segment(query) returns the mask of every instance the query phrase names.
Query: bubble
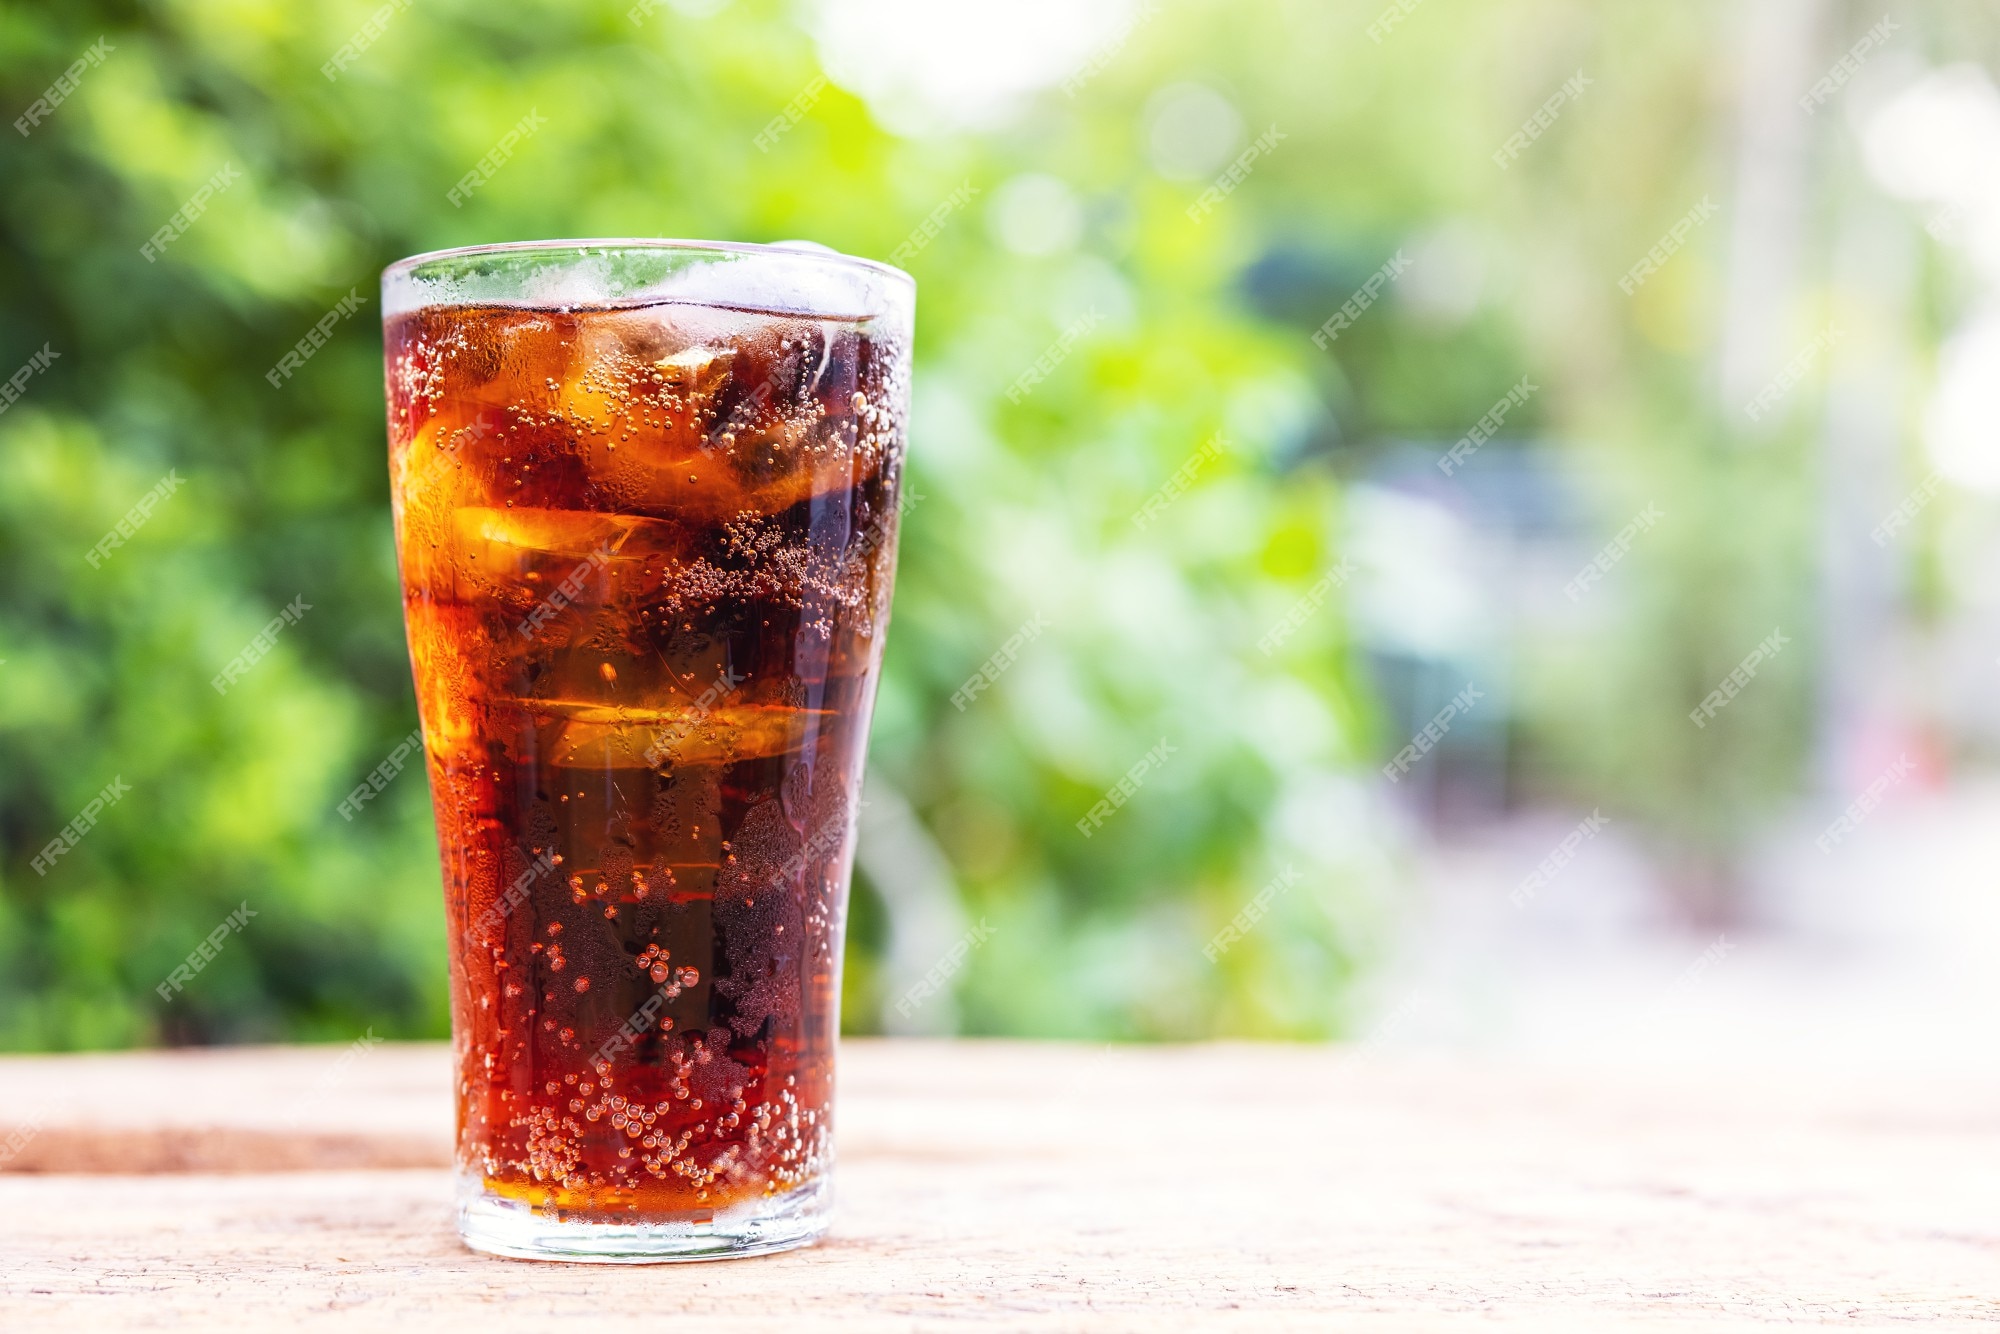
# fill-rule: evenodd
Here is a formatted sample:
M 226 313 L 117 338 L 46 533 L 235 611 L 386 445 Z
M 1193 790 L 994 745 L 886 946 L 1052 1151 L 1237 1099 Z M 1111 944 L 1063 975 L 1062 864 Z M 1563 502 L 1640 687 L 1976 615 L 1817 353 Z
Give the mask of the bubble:
M 1083 233 L 1083 212 L 1071 188 L 1058 178 L 1041 173 L 1027 173 L 1010 179 L 996 194 L 987 216 L 990 233 L 999 244 L 1013 253 L 1028 256 L 1056 255 L 1074 249 Z M 858 414 L 865 406 L 865 401 L 854 408 Z
M 1213 88 L 1188 81 L 1163 87 L 1148 102 L 1144 111 L 1147 156 L 1157 172 L 1171 180 L 1195 180 L 1213 175 L 1230 157 L 1244 137 L 1244 120 L 1231 101 Z

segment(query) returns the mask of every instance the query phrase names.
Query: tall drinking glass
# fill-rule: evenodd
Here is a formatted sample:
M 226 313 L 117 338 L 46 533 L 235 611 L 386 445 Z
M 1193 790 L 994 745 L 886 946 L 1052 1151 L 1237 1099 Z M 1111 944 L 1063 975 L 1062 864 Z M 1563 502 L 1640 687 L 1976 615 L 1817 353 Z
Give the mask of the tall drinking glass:
M 384 272 L 383 301 L 392 493 L 405 613 L 436 814 L 449 925 L 461 1235 L 475 1249 L 516 1257 L 635 1262 L 754 1254 L 809 1243 L 829 1221 L 834 1062 L 853 825 L 889 606 L 904 454 L 914 283 L 900 271 L 823 250 L 671 241 L 570 241 L 477 247 L 414 257 Z

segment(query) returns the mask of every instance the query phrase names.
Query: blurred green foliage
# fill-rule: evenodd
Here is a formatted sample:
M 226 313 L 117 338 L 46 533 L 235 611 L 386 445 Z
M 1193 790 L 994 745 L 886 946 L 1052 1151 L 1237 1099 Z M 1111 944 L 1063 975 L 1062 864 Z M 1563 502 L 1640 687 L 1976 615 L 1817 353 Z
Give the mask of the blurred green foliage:
M 1719 509 L 1631 557 L 1642 598 L 1594 643 L 1557 643 L 1521 700 L 1538 783 L 1575 786 L 1724 841 L 1737 789 L 1711 784 L 1683 717 L 1789 597 L 1787 510 L 1742 523 L 1730 506 L 1788 493 L 1779 455 L 1745 463 L 1715 447 L 1688 373 L 1707 262 L 1696 247 L 1629 303 L 1614 280 L 1704 189 L 1705 7 L 1432 1 L 1380 44 L 1365 36 L 1378 4 L 1199 0 L 1151 16 L 1073 95 L 1051 86 L 1000 130 L 898 137 L 834 84 L 765 152 L 754 140 L 822 71 L 803 23 L 779 4 L 742 0 L 702 19 L 663 5 L 635 23 L 625 2 L 430 0 L 399 10 L 337 80 L 320 68 L 380 7 L 365 0 L 75 0 L 0 13 L 0 106 L 24 109 L 102 34 L 113 50 L 31 134 L 0 133 L 0 377 L 47 343 L 61 356 L 0 419 L 0 1047 L 443 1033 L 445 972 L 435 842 L 422 778 L 406 776 L 350 823 L 335 805 L 415 724 L 389 532 L 374 284 L 385 262 L 445 245 L 569 235 L 805 239 L 885 259 L 963 183 L 979 191 L 908 263 L 920 283 L 913 487 L 872 756 L 944 852 L 968 915 L 996 928 L 957 981 L 962 1027 L 975 1032 L 1116 1036 L 1323 1035 L 1342 1030 L 1351 983 L 1377 932 L 1392 847 L 1360 777 L 1400 742 L 1371 709 L 1339 590 L 1272 654 L 1257 643 L 1340 558 L 1343 482 L 1384 441 L 1454 439 L 1526 372 L 1546 386 L 1509 431 L 1560 427 L 1623 459 L 1600 519 L 1610 528 L 1660 491 L 1704 493 Z M 1190 79 L 1225 93 L 1253 138 L 1270 124 L 1285 136 L 1207 217 L 1187 211 L 1209 179 L 1165 179 L 1147 157 L 1150 99 Z M 1325 352 L 1307 336 L 1400 246 L 1447 221 L 1486 237 L 1491 272 L 1461 312 L 1386 299 Z M 1081 225 L 1073 239 L 1010 249 L 997 211 L 1029 172 L 1062 181 Z M 849 961 L 849 1025 L 866 1032 L 883 1009 L 884 900 L 862 879 Z M 1583 60 L 1602 90 L 1504 175 L 1488 155 Z M 1039 612 L 1051 625 L 993 689 L 962 711 L 949 698 L 1019 624 Z M 280 608 L 301 594 L 312 609 L 227 696 L 208 683 Z M 153 988 L 239 902 L 259 915 L 171 1002 Z M 1211 965 L 1201 946 L 1285 866 L 1300 874 L 1257 930 Z M 1094 838 L 1075 821 L 1163 736 L 1175 753 Z M 369 301 L 280 389 L 264 373 L 351 289 Z M 44 876 L 30 861 L 114 775 L 132 790 Z M 531 109 L 547 121 L 461 208 L 446 193 Z M 170 468 L 185 484 L 96 569 L 84 556 Z M 1784 770 L 1789 696 L 1779 691 L 1732 744 Z M 226 165 L 242 173 L 154 262 L 140 248 Z M 1017 377 L 1081 319 L 1090 328 L 1033 393 L 1009 396 Z M 1143 527 L 1132 516 L 1191 459 L 1192 484 Z M 1644 692 L 1658 724 L 1623 725 Z

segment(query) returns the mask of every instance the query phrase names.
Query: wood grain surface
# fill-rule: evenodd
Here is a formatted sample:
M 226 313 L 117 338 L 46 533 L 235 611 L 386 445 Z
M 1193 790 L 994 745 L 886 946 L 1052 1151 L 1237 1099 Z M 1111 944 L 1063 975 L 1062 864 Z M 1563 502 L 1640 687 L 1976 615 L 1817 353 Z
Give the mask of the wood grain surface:
M 817 1248 L 749 1261 L 629 1268 L 502 1261 L 465 1252 L 449 1226 L 447 1054 L 442 1047 L 296 1048 L 1 1059 L 0 1190 L 0 1330 L 420 1330 L 735 1329 L 1538 1329 L 1986 1328 L 2000 1323 L 2000 1089 L 1988 1084 L 1686 1070 L 1541 1068 L 1291 1047 L 1099 1048 L 1026 1043 L 858 1041 L 843 1046 L 838 1222 Z

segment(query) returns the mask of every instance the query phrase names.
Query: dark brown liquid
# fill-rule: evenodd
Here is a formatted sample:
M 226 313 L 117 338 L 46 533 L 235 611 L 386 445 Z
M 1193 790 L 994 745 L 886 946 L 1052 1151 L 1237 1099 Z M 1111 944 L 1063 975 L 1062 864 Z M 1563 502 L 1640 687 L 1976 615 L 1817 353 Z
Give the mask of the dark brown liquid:
M 609 309 L 433 308 L 394 318 L 386 329 L 392 472 L 407 623 L 432 778 L 449 914 L 461 1165 L 499 1191 L 578 1219 L 679 1220 L 807 1183 L 828 1167 L 833 1054 L 852 825 L 890 591 L 907 392 L 898 349 L 862 324 L 668 304 Z

